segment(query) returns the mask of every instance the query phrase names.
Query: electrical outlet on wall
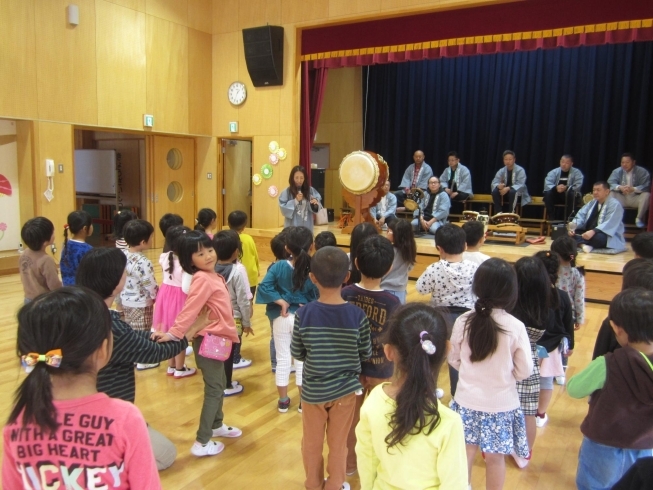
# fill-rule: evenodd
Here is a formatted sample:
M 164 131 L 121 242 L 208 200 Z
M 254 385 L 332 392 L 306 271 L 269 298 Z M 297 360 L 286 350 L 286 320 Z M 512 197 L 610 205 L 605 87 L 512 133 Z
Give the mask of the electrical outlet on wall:
M 207 173 L 207 178 L 208 180 L 212 180 L 212 173 Z

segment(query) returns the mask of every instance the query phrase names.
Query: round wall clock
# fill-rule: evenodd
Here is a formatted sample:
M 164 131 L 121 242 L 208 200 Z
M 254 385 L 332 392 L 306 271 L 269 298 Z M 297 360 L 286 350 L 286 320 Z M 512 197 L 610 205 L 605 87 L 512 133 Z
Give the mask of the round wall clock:
M 235 105 L 240 105 L 246 100 L 247 94 L 245 85 L 241 82 L 236 81 L 231 84 L 228 90 L 228 98 L 231 103 Z

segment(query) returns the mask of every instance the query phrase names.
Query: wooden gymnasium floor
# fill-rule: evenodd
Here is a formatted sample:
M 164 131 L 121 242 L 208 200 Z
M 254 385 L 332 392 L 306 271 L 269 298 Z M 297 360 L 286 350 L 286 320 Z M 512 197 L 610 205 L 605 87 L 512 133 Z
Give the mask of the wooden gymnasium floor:
M 160 473 L 163 486 L 166 490 L 220 488 L 286 490 L 290 488 L 302 489 L 304 476 L 300 448 L 302 432 L 301 416 L 297 411 L 297 392 L 291 375 L 291 410 L 285 414 L 277 413 L 275 381 L 269 363 L 270 327 L 262 306 L 256 305 L 252 324 L 257 335 L 244 339 L 243 355 L 254 360 L 251 367 L 235 371 L 234 378 L 244 385 L 245 391 L 240 395 L 225 399 L 224 407 L 227 423 L 243 429 L 243 437 L 224 441 L 227 449 L 218 456 L 198 459 L 189 453 L 194 440 L 203 394 L 203 385 L 200 375 L 181 380 L 175 380 L 166 376 L 164 367 L 136 373 L 137 385 L 136 403 L 149 423 L 170 438 L 177 446 L 178 456 L 174 466 Z M 578 451 L 581 439 L 579 427 L 587 411 L 587 400 L 574 400 L 567 396 L 564 388 L 556 385 L 549 413 L 550 421 L 546 427 L 539 429 L 531 464 L 522 471 L 508 457 L 506 487 L 521 490 L 573 489 Z M 25 375 L 19 367 L 15 353 L 15 314 L 23 299 L 21 284 L 17 274 L 0 277 L 0 417 L 5 421 L 9 412 L 14 391 Z M 575 354 L 570 358 L 568 376 L 572 376 L 589 363 L 598 327 L 607 313 L 607 305 L 588 304 L 585 325 L 577 333 Z M 485 465 L 479 454 L 475 463 L 472 483 L 474 489 L 484 488 Z M 440 372 L 439 385 L 445 389 L 444 404 L 449 402 L 448 373 L 446 367 Z M 417 295 L 412 279 L 409 284 L 408 301 L 428 301 L 427 297 Z M 514 250 L 509 247 L 497 246 L 496 253 L 507 256 L 523 250 L 534 251 L 536 247 Z M 160 250 L 146 252 L 156 266 L 157 278 L 161 281 L 161 270 L 157 260 Z M 347 479 L 355 490 L 360 488 L 356 475 Z M 266 256 L 269 252 L 259 245 L 259 253 Z M 261 269 L 263 274 L 270 263 L 264 262 Z M 187 364 L 196 366 L 191 356 Z

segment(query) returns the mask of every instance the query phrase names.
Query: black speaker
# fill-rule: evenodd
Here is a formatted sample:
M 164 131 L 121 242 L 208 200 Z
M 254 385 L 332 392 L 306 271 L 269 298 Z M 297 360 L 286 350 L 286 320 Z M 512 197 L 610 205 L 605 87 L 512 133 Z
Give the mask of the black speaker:
M 243 36 L 246 66 L 254 87 L 283 85 L 283 53 L 284 31 L 283 27 L 266 25 L 261 27 L 243 29 Z
M 566 223 L 561 221 L 557 222 L 551 222 L 550 226 L 551 230 L 551 239 L 554 240 L 561 236 L 565 236 L 568 232 Z

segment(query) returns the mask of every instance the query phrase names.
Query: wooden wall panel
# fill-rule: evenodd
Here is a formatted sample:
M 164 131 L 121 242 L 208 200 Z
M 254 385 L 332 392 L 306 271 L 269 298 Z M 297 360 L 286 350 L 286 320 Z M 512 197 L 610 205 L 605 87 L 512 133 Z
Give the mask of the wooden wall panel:
M 281 25 L 281 8 L 282 0 L 251 0 L 247 2 L 240 2 L 238 13 L 238 28 L 242 30 L 246 28 L 262 26 L 267 24 L 274 25 Z
M 195 137 L 196 145 L 196 161 L 195 182 L 196 210 L 207 207 L 215 210 L 218 216 L 218 223 L 222 222 L 220 218 L 222 215 L 222 197 L 218 190 L 221 188 L 221 172 L 218 171 L 218 158 L 219 144 L 217 138 L 213 137 Z M 212 174 L 212 180 L 207 179 L 207 172 Z
M 163 132 L 187 133 L 189 125 L 188 102 L 188 29 L 180 25 L 151 16 L 147 16 L 146 23 L 147 86 L 146 105 L 147 113 L 155 116 L 155 130 Z
M 329 17 L 342 17 L 357 14 L 376 12 L 381 10 L 381 0 L 329 0 Z
M 188 0 L 146 0 L 146 13 L 155 17 L 179 24 L 184 26 L 188 26 Z
M 240 32 L 234 32 L 223 34 L 213 35 L 212 68 L 212 90 L 212 102 L 213 106 L 212 115 L 212 134 L 218 136 L 229 136 L 228 121 L 238 121 L 238 109 L 229 102 L 227 96 L 228 88 L 231 83 L 238 80 L 239 74 L 238 66 L 240 57 L 235 55 L 239 45 Z M 252 91 L 251 84 L 248 84 L 248 92 Z
M 300 0 L 283 0 L 282 5 L 282 21 L 284 24 L 318 20 L 321 19 L 327 20 L 329 17 L 329 0 L 314 0 L 310 1 Z
M 35 154 L 33 162 L 35 215 L 48 217 L 54 224 L 59 258 L 62 247 L 64 225 L 68 214 L 75 209 L 75 190 L 73 166 L 73 126 L 69 124 L 42 122 L 34 122 L 34 142 Z M 54 159 L 56 166 L 63 163 L 64 173 L 55 172 L 54 179 L 54 199 L 49 203 L 43 194 L 47 188 L 47 179 L 45 175 L 45 162 L 47 158 Z
M 18 175 L 20 218 L 21 224 L 35 216 L 34 170 L 33 168 L 34 152 L 34 140 L 33 127 L 34 123 L 31 121 L 16 121 L 17 149 Z
M 222 34 L 239 31 L 239 6 L 241 2 L 238 0 L 213 0 L 212 11 L 213 23 L 213 34 Z
M 146 12 L 146 0 L 106 0 L 106 1 L 125 7 L 142 12 Z
M 146 111 L 146 14 L 99 0 L 97 4 L 97 67 L 98 125 L 105 127 L 116 127 L 136 129 L 142 129 L 143 125 L 142 116 Z
M 189 133 L 211 135 L 212 123 L 211 111 L 212 107 L 212 35 L 204 32 L 188 28 L 188 68 L 189 128 Z
M 188 27 L 210 34 L 212 33 L 212 0 L 188 0 Z
M 286 25 L 284 28 L 284 84 L 280 94 L 280 105 L 281 109 L 279 114 L 280 122 L 280 132 L 284 134 L 294 134 L 297 140 L 293 142 L 293 147 L 299 152 L 299 132 L 295 126 L 296 122 L 299 123 L 300 117 L 300 100 L 299 96 L 301 89 L 300 64 L 296 62 L 294 54 L 297 46 L 296 39 L 295 25 Z
M 0 0 L 0 66 L 0 115 L 33 118 L 38 117 L 35 55 L 34 18 L 34 0 Z
M 96 57 L 95 0 L 76 0 L 80 13 L 80 24 L 74 28 L 67 23 L 66 12 L 67 0 L 39 0 L 35 18 L 37 83 L 38 97 L 38 113 L 39 119 L 97 125 L 97 80 Z

